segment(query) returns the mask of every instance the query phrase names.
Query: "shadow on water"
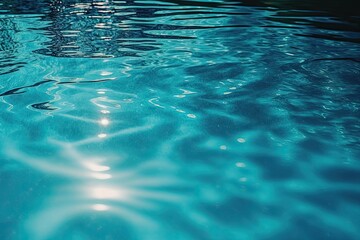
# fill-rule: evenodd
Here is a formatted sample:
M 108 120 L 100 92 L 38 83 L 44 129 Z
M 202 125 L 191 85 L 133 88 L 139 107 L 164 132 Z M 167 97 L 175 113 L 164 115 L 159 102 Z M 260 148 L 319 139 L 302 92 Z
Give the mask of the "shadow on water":
M 175 1 L 162 1 L 147 3 L 130 0 L 120 2 L 116 1 L 77 1 L 73 0 L 59 1 L 49 1 L 43 0 L 33 4 L 28 1 L 5 1 L 1 7 L 7 14 L 43 14 L 42 20 L 49 23 L 48 27 L 41 29 L 46 31 L 46 36 L 50 39 L 44 45 L 43 49 L 36 50 L 37 53 L 60 57 L 85 57 L 100 58 L 130 56 L 142 56 L 143 52 L 161 49 L 161 40 L 183 40 L 196 38 L 196 36 L 176 33 L 182 30 L 198 30 L 212 27 L 218 28 L 227 26 L 216 26 L 180 25 L 173 21 L 177 17 L 189 15 L 188 20 L 196 14 L 201 14 L 204 19 L 208 15 L 212 17 L 229 17 L 233 14 L 248 14 L 246 7 L 255 7 L 270 12 L 269 16 L 264 16 L 260 25 L 256 23 L 257 27 L 271 28 L 282 27 L 303 29 L 311 26 L 317 29 L 329 30 L 331 32 L 306 31 L 294 32 L 293 35 L 339 41 L 360 42 L 359 37 L 350 33 L 359 32 L 359 16 L 352 5 L 352 1 L 295 1 Z M 233 25 L 232 28 L 241 27 L 255 27 L 250 24 L 243 23 L 239 25 Z M 170 21 L 154 22 L 154 20 L 170 16 Z M 24 63 L 16 63 L 20 65 Z

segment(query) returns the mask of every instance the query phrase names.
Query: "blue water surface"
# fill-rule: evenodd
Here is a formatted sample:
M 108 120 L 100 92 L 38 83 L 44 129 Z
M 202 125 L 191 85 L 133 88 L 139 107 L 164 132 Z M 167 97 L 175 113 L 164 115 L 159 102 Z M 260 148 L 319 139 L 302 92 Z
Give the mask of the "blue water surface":
M 303 240 L 308 239 L 354 240 L 360 237 L 360 83 L 360 17 L 353 1 L 290 1 L 164 0 L 158 1 L 116 0 L 1 0 L 0 5 L 0 240 Z

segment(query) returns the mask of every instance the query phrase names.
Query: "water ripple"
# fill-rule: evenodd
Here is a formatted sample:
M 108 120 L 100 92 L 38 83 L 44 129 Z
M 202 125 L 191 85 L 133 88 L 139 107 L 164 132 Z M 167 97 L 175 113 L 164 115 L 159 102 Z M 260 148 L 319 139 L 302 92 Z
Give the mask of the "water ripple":
M 359 180 L 360 131 L 359 118 L 360 103 L 358 78 L 360 74 L 358 13 L 349 1 L 254 1 L 171 1 L 115 1 L 41 0 L 34 2 L 20 0 L 0 2 L 0 225 L 0 237 L 11 240 L 82 239 L 190 239 L 288 239 L 290 235 L 295 239 L 354 239 L 360 235 L 357 220 L 360 213 L 358 184 Z

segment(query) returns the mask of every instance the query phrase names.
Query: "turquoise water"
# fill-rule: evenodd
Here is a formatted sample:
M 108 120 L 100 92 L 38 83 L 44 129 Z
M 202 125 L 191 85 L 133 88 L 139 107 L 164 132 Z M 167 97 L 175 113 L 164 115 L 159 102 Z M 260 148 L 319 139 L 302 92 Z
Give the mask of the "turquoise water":
M 164 240 L 175 239 L 184 240 L 357 239 L 360 235 L 360 126 L 359 122 L 360 94 L 360 28 L 359 17 L 352 1 L 191 1 L 90 1 L 60 0 L 18 1 L 1 0 L 0 8 L 0 240 L 7 240 L 121 240 Z

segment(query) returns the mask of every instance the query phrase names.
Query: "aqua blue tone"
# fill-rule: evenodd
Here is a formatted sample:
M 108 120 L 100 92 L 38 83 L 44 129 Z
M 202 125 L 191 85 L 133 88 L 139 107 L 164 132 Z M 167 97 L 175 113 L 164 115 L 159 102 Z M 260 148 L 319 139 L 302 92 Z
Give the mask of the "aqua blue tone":
M 360 236 L 360 29 L 360 18 L 352 1 L 268 1 L 262 0 L 227 1 L 213 0 L 151 1 L 1 0 L 0 5 L 0 240 L 304 240 L 308 239 L 355 240 Z

